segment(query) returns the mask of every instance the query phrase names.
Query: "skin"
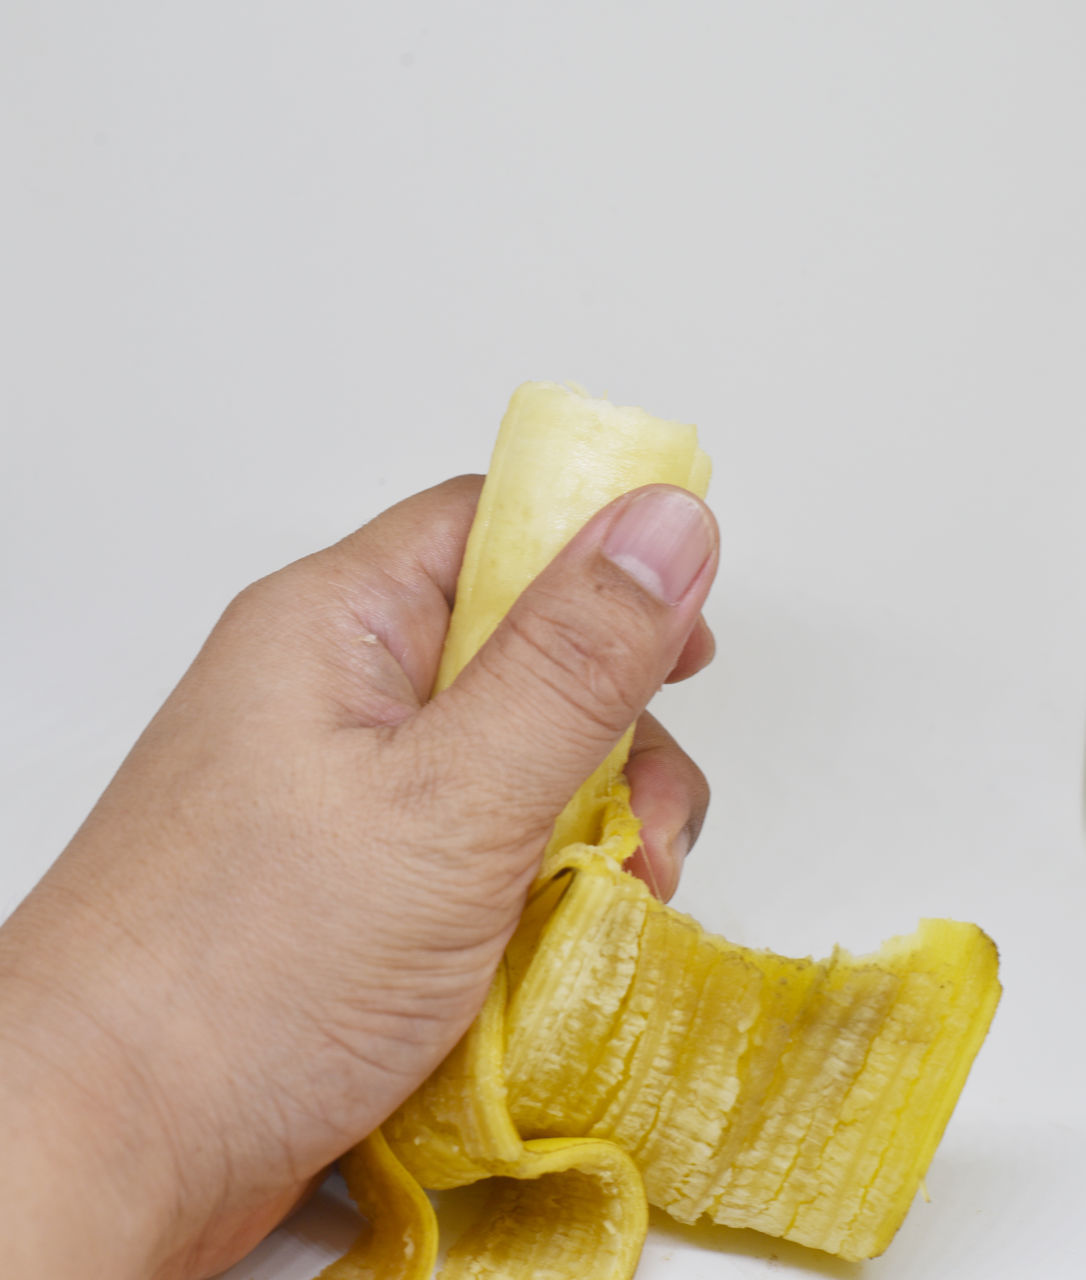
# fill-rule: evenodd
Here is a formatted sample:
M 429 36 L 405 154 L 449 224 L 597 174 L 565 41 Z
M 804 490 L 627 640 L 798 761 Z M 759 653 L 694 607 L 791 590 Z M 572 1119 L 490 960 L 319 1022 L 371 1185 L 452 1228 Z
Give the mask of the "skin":
M 666 899 L 703 818 L 708 795 L 701 773 L 643 708 L 663 681 L 690 677 L 712 658 L 712 638 L 699 613 L 718 561 L 715 523 L 696 500 L 661 487 L 621 499 L 592 520 L 535 583 L 452 687 L 428 703 L 480 478 L 462 477 L 401 503 L 346 539 L 249 587 L 234 601 L 59 861 L 0 931 L 0 1200 L 10 1212 L 4 1248 L 13 1274 L 116 1280 L 186 1280 L 213 1275 L 242 1257 L 313 1187 L 336 1156 L 374 1129 L 440 1062 L 474 1018 L 520 912 L 555 815 L 631 722 L 639 722 L 628 772 L 644 841 L 630 868 Z

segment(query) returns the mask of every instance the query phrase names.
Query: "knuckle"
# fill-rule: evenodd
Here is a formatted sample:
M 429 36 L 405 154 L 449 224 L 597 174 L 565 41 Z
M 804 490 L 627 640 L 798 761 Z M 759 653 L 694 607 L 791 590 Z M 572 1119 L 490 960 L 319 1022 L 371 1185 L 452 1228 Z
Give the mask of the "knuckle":
M 711 797 L 711 786 L 703 770 L 694 763 L 694 794 L 697 808 L 703 813 L 708 807 Z
M 563 597 L 537 588 L 530 609 L 513 609 L 502 634 L 511 663 L 502 663 L 503 668 L 521 673 L 530 687 L 537 687 L 540 702 L 555 703 L 561 713 L 569 711 L 610 737 L 623 731 L 641 710 L 645 680 L 646 621 L 620 597 L 606 601 L 606 606 L 585 612 Z
M 263 611 L 266 606 L 269 593 L 267 577 L 248 584 L 237 593 L 227 605 L 222 615 L 222 622 L 228 626 L 245 622 L 255 614 Z
M 292 597 L 292 586 L 287 580 L 288 570 L 280 570 L 252 582 L 240 590 L 227 605 L 220 618 L 220 626 L 229 629 L 247 629 L 258 623 L 270 613 L 279 611 Z
M 704 823 L 711 799 L 711 788 L 701 769 L 696 769 L 696 785 L 692 794 L 691 813 L 691 844 L 696 841 Z
M 675 757 L 675 770 L 687 795 L 690 808 L 693 813 L 704 812 L 708 804 L 710 792 L 709 782 L 704 772 L 694 759 L 675 743 L 671 748 Z
M 697 842 L 705 822 L 711 798 L 711 789 L 708 781 L 701 769 L 691 761 L 689 804 L 689 817 L 685 828 L 688 838 L 688 848 L 692 848 Z

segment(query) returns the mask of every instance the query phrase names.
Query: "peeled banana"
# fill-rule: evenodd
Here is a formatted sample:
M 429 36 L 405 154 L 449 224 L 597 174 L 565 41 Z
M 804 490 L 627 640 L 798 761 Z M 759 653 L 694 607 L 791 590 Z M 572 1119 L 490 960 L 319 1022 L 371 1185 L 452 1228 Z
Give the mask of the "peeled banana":
M 424 1192 L 491 1179 L 491 1194 L 479 1221 L 449 1250 L 441 1280 L 630 1279 L 647 1230 L 648 1202 L 679 1219 L 753 1228 L 856 1261 L 885 1249 L 909 1208 L 991 1021 L 1000 994 L 995 946 L 976 926 L 932 919 L 867 958 L 836 951 L 827 961 L 797 960 L 732 945 L 656 899 L 621 867 L 639 843 L 623 773 L 629 733 L 559 817 L 523 917 L 478 1019 L 444 1064 L 382 1127 L 341 1162 L 348 1187 L 369 1223 L 347 1255 L 323 1271 L 320 1280 L 422 1280 L 432 1275 L 437 1250 L 437 1220 Z M 465 557 L 436 691 L 449 685 L 523 589 L 593 513 L 622 492 L 653 481 L 678 484 L 704 496 L 710 468 L 691 428 L 589 398 L 578 389 L 533 382 L 517 390 L 505 415 Z

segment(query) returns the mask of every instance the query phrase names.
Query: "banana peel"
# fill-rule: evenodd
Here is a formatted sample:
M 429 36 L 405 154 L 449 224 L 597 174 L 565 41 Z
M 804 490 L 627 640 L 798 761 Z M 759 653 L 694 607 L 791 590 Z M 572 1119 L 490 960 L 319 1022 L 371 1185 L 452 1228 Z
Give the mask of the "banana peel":
M 434 1211 L 424 1192 L 490 1180 L 490 1194 L 476 1224 L 448 1251 L 441 1280 L 630 1280 L 643 1246 L 650 1202 L 686 1224 L 701 1220 L 764 1232 L 855 1261 L 883 1252 L 909 1211 L 1000 998 L 997 949 L 976 925 L 925 919 L 913 935 L 891 939 L 874 955 L 854 957 L 838 948 L 827 960 L 793 959 L 733 945 L 656 899 L 621 867 L 639 845 L 623 773 L 629 732 L 559 817 L 522 919 L 477 1020 L 444 1064 L 387 1122 L 340 1163 L 349 1189 L 368 1224 L 348 1254 L 321 1272 L 320 1280 L 425 1280 L 433 1274 L 438 1236 Z M 705 496 L 710 467 L 692 428 L 590 398 L 577 388 L 530 382 L 517 390 L 505 415 L 467 549 L 435 693 L 450 684 L 525 587 L 593 513 L 622 493 L 648 483 L 673 483 Z

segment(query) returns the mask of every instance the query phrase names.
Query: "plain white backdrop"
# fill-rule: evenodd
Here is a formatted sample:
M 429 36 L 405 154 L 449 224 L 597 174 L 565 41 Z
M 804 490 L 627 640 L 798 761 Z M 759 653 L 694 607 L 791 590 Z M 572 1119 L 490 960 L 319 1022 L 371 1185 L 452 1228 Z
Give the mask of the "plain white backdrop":
M 0 15 L 0 600 L 1 915 L 12 908 L 61 848 L 231 596 L 249 580 L 339 536 L 397 499 L 455 472 L 483 469 L 507 396 L 523 378 L 575 379 L 597 393 L 697 424 L 717 466 L 711 496 L 725 533 L 724 565 L 709 609 L 720 657 L 704 677 L 661 698 L 659 712 L 707 769 L 716 801 L 677 902 L 737 941 L 798 953 L 867 949 L 930 914 L 978 920 L 1002 948 L 1005 999 L 928 1179 L 929 1191 L 884 1259 L 854 1268 L 753 1236 L 653 1228 L 642 1277 L 864 1276 L 874 1280 L 1071 1280 L 1086 1253 L 1081 955 L 1086 894 L 1082 823 L 1086 682 L 1086 175 L 1086 10 L 1078 3 L 567 3 L 70 3 L 6 0 Z M 325 1198 L 233 1273 L 240 1280 L 306 1280 L 351 1234 L 335 1201 Z

